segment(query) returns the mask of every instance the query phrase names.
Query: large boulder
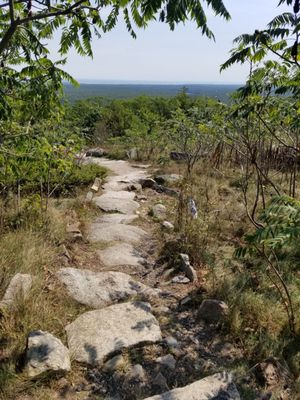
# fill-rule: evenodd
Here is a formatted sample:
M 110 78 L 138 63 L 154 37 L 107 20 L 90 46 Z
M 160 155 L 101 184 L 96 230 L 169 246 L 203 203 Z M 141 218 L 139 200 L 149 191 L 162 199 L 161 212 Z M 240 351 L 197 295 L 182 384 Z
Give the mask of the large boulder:
M 208 322 L 212 323 L 221 321 L 227 315 L 228 311 L 228 307 L 226 303 L 222 301 L 214 299 L 205 299 L 201 304 L 198 312 L 198 316 Z
M 150 397 L 144 400 L 215 400 L 219 399 L 234 400 L 240 400 L 240 396 L 233 382 L 232 375 L 225 372 L 223 372 L 204 378 L 184 387 L 175 389 L 168 392 Z
M 65 285 L 70 296 L 80 303 L 88 306 L 92 308 L 102 308 L 117 302 L 126 300 L 131 297 L 139 295 L 144 298 L 149 299 L 157 296 L 156 291 L 141 283 L 131 278 L 131 276 L 121 272 L 108 271 L 100 272 L 95 272 L 88 270 L 84 270 L 73 268 L 62 268 L 57 273 L 58 279 Z
M 0 308 L 8 307 L 12 306 L 20 300 L 26 298 L 32 285 L 32 276 L 28 274 L 17 273 L 11 280 L 7 288 L 3 298 L 0 302 Z
M 46 332 L 40 330 L 29 333 L 27 341 L 26 358 L 26 363 L 25 368 L 29 376 L 33 377 L 47 371 L 54 371 L 62 373 L 70 371 L 71 367 L 70 360 L 69 351 L 58 338 L 47 332 Z
M 138 302 L 129 302 L 127 303 L 117 304 L 100 310 L 96 310 L 87 312 L 78 317 L 75 321 L 66 327 L 69 347 L 72 355 L 76 361 L 92 365 L 102 364 L 109 354 L 141 343 L 154 343 L 161 340 L 161 332 L 158 322 L 151 312 L 151 309 L 148 303 Z

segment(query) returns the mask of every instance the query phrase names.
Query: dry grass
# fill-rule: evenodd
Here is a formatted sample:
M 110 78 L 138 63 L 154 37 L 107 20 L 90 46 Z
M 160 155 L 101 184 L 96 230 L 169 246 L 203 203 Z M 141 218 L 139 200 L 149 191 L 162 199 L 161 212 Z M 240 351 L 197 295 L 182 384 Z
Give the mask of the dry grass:
M 25 391 L 27 395 L 32 392 L 32 398 L 47 399 L 53 398 L 44 391 L 44 385 L 49 387 L 49 382 L 43 380 L 38 384 L 26 378 L 26 373 L 17 373 L 22 364 L 27 335 L 31 331 L 40 329 L 51 333 L 65 341 L 64 327 L 76 317 L 83 308 L 79 306 L 65 294 L 65 290 L 59 283 L 55 277 L 55 273 L 62 265 L 59 246 L 65 235 L 64 221 L 56 210 L 51 209 L 44 227 L 40 230 L 21 229 L 7 233 L 1 236 L 0 247 L 0 296 L 4 294 L 11 278 L 18 272 L 31 274 L 33 278 L 33 285 L 28 296 L 17 303 L 12 309 L 4 311 L 0 319 L 0 357 L 1 361 L 0 376 L 0 396 L 3 400 L 19 398 Z

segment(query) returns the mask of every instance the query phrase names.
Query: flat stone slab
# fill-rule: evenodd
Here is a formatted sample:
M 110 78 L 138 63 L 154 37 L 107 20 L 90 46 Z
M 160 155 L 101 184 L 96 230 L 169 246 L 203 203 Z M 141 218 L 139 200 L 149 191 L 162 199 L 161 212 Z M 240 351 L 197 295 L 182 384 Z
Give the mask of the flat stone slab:
M 153 343 L 161 340 L 161 332 L 158 322 L 151 312 L 151 309 L 148 303 L 138 302 L 130 302 L 115 305 L 99 310 L 90 311 L 83 314 L 70 324 L 66 328 L 70 352 L 76 361 L 92 365 L 102 364 L 106 357 L 113 352 L 142 343 Z
M 30 332 L 27 339 L 26 360 L 26 370 L 29 376 L 32 377 L 36 376 L 46 371 L 67 372 L 71 370 L 69 351 L 58 338 L 47 332 L 39 330 L 37 331 Z
M 115 224 L 129 224 L 131 223 L 139 217 L 139 216 L 135 214 L 131 215 L 126 215 L 118 213 L 112 214 L 104 214 L 99 217 L 98 216 L 94 223 L 98 223 L 102 224 L 104 223 Z
M 160 395 L 156 395 L 143 400 L 211 400 L 219 398 L 218 395 L 220 395 L 220 399 L 233 400 L 240 400 L 240 396 L 233 382 L 232 374 L 224 372 L 222 373 L 218 373 L 197 381 L 191 384 L 184 387 L 175 389 L 164 393 Z
M 120 272 L 111 271 L 95 272 L 88 270 L 72 268 L 62 268 L 57 273 L 58 278 L 66 287 L 69 295 L 74 299 L 80 303 L 88 306 L 92 308 L 102 308 L 121 301 L 124 301 L 134 296 L 140 295 L 144 298 L 148 299 L 157 296 L 157 292 L 153 289 L 133 279 L 130 275 Z
M 102 250 L 97 251 L 102 261 L 105 265 L 110 267 L 117 266 L 127 265 L 132 266 L 139 266 L 143 263 L 144 259 L 140 256 L 131 244 L 123 243 L 119 243 Z
M 133 200 L 135 196 L 135 193 L 126 191 L 109 191 L 98 197 L 94 197 L 92 201 L 97 206 L 102 210 L 106 212 L 118 212 L 124 214 L 134 214 L 138 207 L 139 207 L 139 203 Z M 119 192 L 122 195 L 118 196 Z
M 88 239 L 92 242 L 113 242 L 113 241 L 129 243 L 137 243 L 147 236 L 147 233 L 139 227 L 128 225 L 122 224 L 96 223 L 92 223 L 89 228 Z

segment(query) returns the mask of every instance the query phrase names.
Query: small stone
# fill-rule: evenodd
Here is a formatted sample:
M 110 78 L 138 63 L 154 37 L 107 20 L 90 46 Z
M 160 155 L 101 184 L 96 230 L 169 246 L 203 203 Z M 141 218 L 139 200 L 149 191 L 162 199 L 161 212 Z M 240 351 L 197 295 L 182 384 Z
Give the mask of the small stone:
M 116 355 L 116 356 L 110 359 L 104 364 L 103 369 L 104 372 L 113 372 L 120 369 L 125 365 L 125 361 L 123 356 L 120 354 L 121 355 Z
M 140 185 L 141 184 L 143 189 L 146 188 L 151 188 L 155 187 L 156 183 L 154 179 L 148 178 L 144 178 L 139 181 Z
M 32 285 L 32 276 L 28 274 L 17 273 L 11 280 L 2 300 L 0 303 L 0 307 L 10 307 L 14 305 L 18 300 L 24 299 L 27 297 Z
M 180 254 L 181 268 L 185 273 L 189 280 L 193 282 L 197 282 L 198 280 L 197 274 L 195 270 L 190 264 L 189 257 L 187 254 L 182 254 L 182 253 Z
M 132 366 L 128 373 L 126 375 L 126 379 L 130 381 L 135 381 L 144 382 L 146 378 L 146 376 L 144 368 L 139 364 L 134 364 L 136 365 Z
M 201 303 L 198 314 L 200 318 L 205 320 L 208 322 L 218 322 L 224 318 L 227 314 L 228 312 L 228 308 L 227 304 L 222 301 L 217 300 L 213 299 L 206 299 Z
M 184 298 L 180 300 L 180 306 L 183 306 L 191 302 L 192 300 L 193 299 L 189 296 L 188 296 L 184 297 Z
M 91 202 L 93 198 L 94 194 L 92 191 L 89 191 L 86 196 L 85 201 L 87 202 Z
M 92 191 L 94 192 L 98 192 L 100 188 L 102 182 L 100 178 L 95 178 L 94 182 L 91 188 Z
M 156 204 L 151 208 L 150 212 L 153 217 L 158 219 L 161 220 L 166 217 L 166 207 L 164 205 L 160 204 Z
M 174 229 L 174 225 L 171 223 L 167 221 L 165 221 L 161 223 L 162 228 L 167 231 L 173 231 Z
M 168 354 L 168 355 L 160 357 L 157 358 L 156 361 L 157 362 L 171 369 L 175 369 L 176 363 L 176 361 L 174 357 L 170 354 Z
M 160 371 L 156 376 L 153 381 L 153 385 L 159 387 L 161 391 L 169 390 L 166 379 Z
M 40 331 L 32 331 L 28 336 L 27 342 L 26 359 L 26 369 L 30 377 L 36 376 L 46 371 L 67 372 L 71 370 L 69 351 L 58 338 L 47 332 Z
M 171 282 L 173 283 L 180 284 L 185 284 L 190 283 L 190 279 L 184 276 L 175 276 L 172 280 Z
M 172 336 L 169 336 L 164 339 L 164 340 L 167 345 L 171 348 L 174 347 L 178 347 L 179 345 L 178 341 L 177 340 L 177 339 Z

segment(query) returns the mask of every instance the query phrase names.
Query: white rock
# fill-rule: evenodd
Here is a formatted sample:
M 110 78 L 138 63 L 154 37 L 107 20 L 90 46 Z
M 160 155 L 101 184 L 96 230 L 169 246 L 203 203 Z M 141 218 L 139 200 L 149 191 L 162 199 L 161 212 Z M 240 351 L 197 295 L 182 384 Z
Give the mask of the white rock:
M 103 195 L 93 198 L 93 202 L 102 210 L 106 212 L 117 212 L 125 214 L 134 214 L 139 206 L 138 202 L 134 201 L 135 194 L 134 192 L 122 191 L 123 190 L 117 191 L 112 190 L 104 193 Z
M 164 219 L 166 215 L 166 207 L 164 205 L 160 204 L 157 204 L 152 207 L 151 212 L 153 216 L 154 217 L 158 219 Z
M 97 223 L 92 223 L 89 228 L 88 239 L 92 242 L 111 242 L 115 241 L 118 242 L 133 243 L 138 243 L 142 241 L 148 235 L 145 231 L 138 227 L 129 225 L 121 224 L 117 224 L 103 223 L 105 224 Z
M 222 372 L 202 379 L 184 387 L 175 389 L 168 392 L 150 397 L 144 400 L 211 400 L 215 399 L 219 395 L 224 394 L 224 399 L 229 400 L 240 400 L 239 394 L 233 382 L 232 375 L 225 372 Z
M 119 243 L 109 247 L 103 250 L 98 250 L 96 254 L 99 254 L 101 260 L 105 265 L 110 267 L 117 266 L 123 266 L 127 265 L 132 266 L 141 266 L 144 260 L 137 252 L 131 244 L 123 243 Z
M 17 273 L 11 280 L 2 300 L 0 303 L 0 307 L 8 307 L 12 306 L 19 300 L 26 298 L 32 285 L 32 276 L 28 274 Z
M 152 313 L 149 304 L 140 302 L 128 302 L 130 303 L 117 304 L 100 310 L 90 311 L 83 314 L 66 327 L 69 347 L 71 353 L 76 361 L 94 365 L 101 364 L 106 357 L 113 352 L 145 342 L 153 343 L 161 340 L 161 333 L 159 325 Z
M 167 221 L 165 221 L 161 223 L 162 228 L 166 230 L 166 231 L 170 231 L 174 230 L 174 225 L 171 223 Z
M 120 272 L 109 271 L 99 272 L 95 272 L 88 270 L 84 270 L 73 268 L 62 268 L 57 273 L 59 280 L 65 285 L 70 296 L 80 303 L 93 308 L 102 308 L 117 302 L 126 300 L 131 297 L 139 295 L 144 299 L 148 300 L 158 296 L 155 290 L 131 278 L 131 276 Z
M 40 331 L 32 331 L 28 336 L 27 342 L 26 359 L 26 369 L 29 376 L 33 377 L 47 371 L 52 370 L 50 371 L 65 372 L 70 371 L 71 367 L 70 362 L 69 351 L 58 338 L 47 332 Z

